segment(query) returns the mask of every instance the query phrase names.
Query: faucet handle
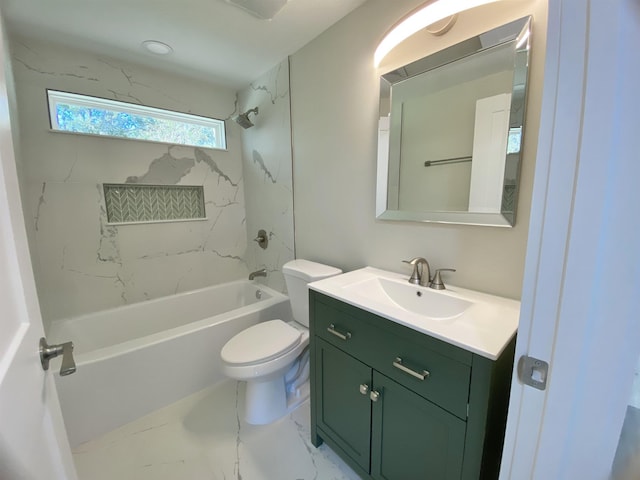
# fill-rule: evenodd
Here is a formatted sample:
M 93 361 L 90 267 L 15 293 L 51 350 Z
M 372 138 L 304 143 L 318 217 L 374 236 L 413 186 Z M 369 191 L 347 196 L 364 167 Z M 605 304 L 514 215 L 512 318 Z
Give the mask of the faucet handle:
M 435 272 L 433 280 L 430 284 L 429 287 L 433 289 L 440 290 L 442 290 L 447 289 L 446 288 L 441 278 L 440 272 L 445 271 L 455 272 L 457 270 L 449 268 L 448 268 L 445 268 L 441 269 L 437 269 Z

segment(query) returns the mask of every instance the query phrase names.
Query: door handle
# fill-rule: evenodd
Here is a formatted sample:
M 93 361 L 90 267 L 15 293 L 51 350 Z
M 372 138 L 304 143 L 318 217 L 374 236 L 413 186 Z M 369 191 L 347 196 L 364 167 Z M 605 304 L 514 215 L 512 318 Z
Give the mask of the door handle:
M 49 369 L 49 361 L 61 355 L 63 356 L 60 374 L 62 376 L 70 375 L 76 371 L 76 365 L 73 356 L 73 351 L 74 347 L 72 342 L 68 342 L 56 345 L 48 345 L 45 338 L 41 337 L 39 345 L 39 352 L 42 366 L 45 371 Z

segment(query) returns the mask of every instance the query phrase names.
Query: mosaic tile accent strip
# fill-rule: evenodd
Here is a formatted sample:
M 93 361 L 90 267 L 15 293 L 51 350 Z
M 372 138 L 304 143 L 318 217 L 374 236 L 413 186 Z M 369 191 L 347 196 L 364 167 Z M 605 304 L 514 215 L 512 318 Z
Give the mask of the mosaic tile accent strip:
M 206 219 L 203 186 L 178 186 L 127 184 L 103 184 L 108 223 L 132 223 Z

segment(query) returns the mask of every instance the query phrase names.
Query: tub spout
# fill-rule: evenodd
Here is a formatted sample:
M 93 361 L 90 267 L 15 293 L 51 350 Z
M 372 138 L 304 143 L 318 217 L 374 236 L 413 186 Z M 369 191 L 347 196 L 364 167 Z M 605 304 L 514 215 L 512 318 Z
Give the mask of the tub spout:
M 250 280 L 254 280 L 254 278 L 259 276 L 266 277 L 267 275 L 267 273 L 266 268 L 264 268 L 251 273 L 250 272 L 249 279 Z

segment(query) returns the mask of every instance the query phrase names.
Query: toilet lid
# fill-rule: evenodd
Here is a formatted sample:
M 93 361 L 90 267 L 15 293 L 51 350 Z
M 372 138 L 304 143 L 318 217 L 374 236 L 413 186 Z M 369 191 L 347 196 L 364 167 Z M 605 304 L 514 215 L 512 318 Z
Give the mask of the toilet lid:
M 239 333 L 229 340 L 221 350 L 221 356 L 224 362 L 235 364 L 245 364 L 260 363 L 277 357 L 293 349 L 299 344 L 302 333 L 297 329 L 280 320 L 271 320 L 254 325 Z

